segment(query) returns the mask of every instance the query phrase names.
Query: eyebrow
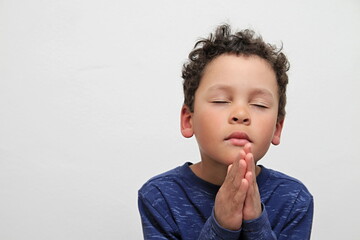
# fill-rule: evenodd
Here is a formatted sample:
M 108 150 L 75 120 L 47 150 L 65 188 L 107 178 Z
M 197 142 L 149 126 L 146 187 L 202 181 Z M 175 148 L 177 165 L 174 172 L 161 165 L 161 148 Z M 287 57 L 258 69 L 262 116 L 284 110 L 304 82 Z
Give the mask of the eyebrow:
M 232 91 L 231 87 L 227 85 L 219 84 L 215 84 L 217 85 L 214 85 L 208 88 L 208 91 L 215 91 L 219 90 L 224 91 Z
M 210 92 L 215 91 L 220 91 L 231 92 L 233 91 L 231 86 L 221 84 L 217 84 L 208 88 L 209 93 Z M 256 89 L 252 89 L 251 92 L 252 95 L 261 95 L 268 96 L 272 98 L 274 98 L 273 94 L 268 90 L 263 88 L 254 88 Z
M 273 96 L 273 95 L 269 90 L 261 88 L 257 88 L 253 90 L 252 89 L 252 94 L 257 95 L 263 95 L 268 96 L 272 98 L 275 98 L 275 96 Z

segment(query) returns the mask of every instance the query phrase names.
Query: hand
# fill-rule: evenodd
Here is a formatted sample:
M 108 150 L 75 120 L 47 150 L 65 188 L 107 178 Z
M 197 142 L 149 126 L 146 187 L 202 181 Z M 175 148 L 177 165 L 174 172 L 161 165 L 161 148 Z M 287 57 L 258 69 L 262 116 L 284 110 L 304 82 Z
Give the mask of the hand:
M 260 196 L 258 186 L 256 180 L 256 174 L 255 170 L 256 168 L 254 158 L 251 152 L 251 144 L 246 144 L 240 154 L 240 158 L 246 162 L 247 170 L 246 168 L 245 178 L 248 183 L 248 188 L 243 209 L 243 220 L 250 220 L 258 218 L 261 215 L 262 211 Z
M 215 203 L 214 207 L 215 217 L 218 223 L 224 228 L 235 231 L 240 229 L 242 224 L 243 218 L 243 209 L 249 186 L 248 179 L 246 179 L 247 167 L 246 159 L 242 159 L 240 156 L 240 159 L 235 160 L 233 164 L 229 165 L 227 175 L 223 183 L 216 196 Z M 252 208 L 250 200 L 247 207 L 247 213 Z M 248 177 L 251 181 L 251 176 L 250 172 Z M 245 152 L 242 153 L 244 156 Z

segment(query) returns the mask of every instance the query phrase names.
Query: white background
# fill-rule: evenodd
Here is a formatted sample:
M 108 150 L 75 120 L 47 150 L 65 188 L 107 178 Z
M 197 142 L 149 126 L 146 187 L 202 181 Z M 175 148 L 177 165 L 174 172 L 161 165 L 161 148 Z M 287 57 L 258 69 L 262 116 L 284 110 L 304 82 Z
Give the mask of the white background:
M 286 121 L 281 145 L 272 148 L 260 164 L 282 171 L 303 181 L 315 197 L 315 212 L 312 239 L 359 239 L 360 190 L 359 185 L 360 123 L 360 4 L 359 0 L 329 1 L 233 1 L 183 0 L 179 1 L 59 0 L 0 0 L 0 240 L 45 239 L 142 239 L 142 232 L 137 207 L 137 191 L 148 178 L 189 161 L 196 162 L 199 158 L 195 139 L 183 139 L 179 130 L 179 115 L 182 102 L 181 68 L 198 37 L 206 37 L 219 23 L 230 23 L 234 29 L 251 28 L 260 33 L 266 41 L 279 45 L 282 41 L 291 64 Z

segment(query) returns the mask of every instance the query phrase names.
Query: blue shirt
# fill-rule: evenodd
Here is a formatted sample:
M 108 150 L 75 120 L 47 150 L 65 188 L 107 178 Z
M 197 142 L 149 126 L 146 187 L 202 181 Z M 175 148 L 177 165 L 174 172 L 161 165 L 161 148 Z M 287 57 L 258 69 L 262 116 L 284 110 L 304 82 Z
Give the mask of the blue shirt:
M 301 182 L 282 173 L 260 166 L 262 170 L 257 177 L 257 181 L 263 206 L 263 212 L 259 218 L 249 221 L 244 221 L 239 231 L 233 231 L 222 228 L 216 221 L 213 212 L 215 197 L 220 187 L 207 182 L 196 176 L 189 167 L 191 162 L 154 177 L 144 184 L 138 193 L 138 205 L 142 223 L 144 239 L 242 239 L 287 239 L 294 239 L 305 240 L 310 238 L 313 214 L 313 197 Z

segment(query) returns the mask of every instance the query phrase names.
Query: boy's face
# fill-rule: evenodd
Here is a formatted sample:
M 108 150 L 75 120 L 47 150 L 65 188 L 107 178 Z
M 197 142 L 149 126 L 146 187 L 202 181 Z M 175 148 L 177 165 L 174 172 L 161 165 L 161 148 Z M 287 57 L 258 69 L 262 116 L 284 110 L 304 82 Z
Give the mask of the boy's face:
M 206 66 L 202 79 L 195 95 L 194 110 L 192 114 L 185 105 L 182 111 L 181 120 L 182 134 L 186 137 L 190 137 L 195 134 L 201 153 L 202 161 L 211 162 L 224 165 L 229 165 L 238 157 L 241 149 L 248 142 L 250 142 L 255 161 L 257 161 L 263 157 L 267 151 L 271 143 L 276 145 L 280 143 L 280 137 L 283 121 L 277 123 L 278 107 L 278 88 L 275 74 L 268 63 L 263 59 L 257 56 L 240 56 L 224 54 L 216 58 Z

